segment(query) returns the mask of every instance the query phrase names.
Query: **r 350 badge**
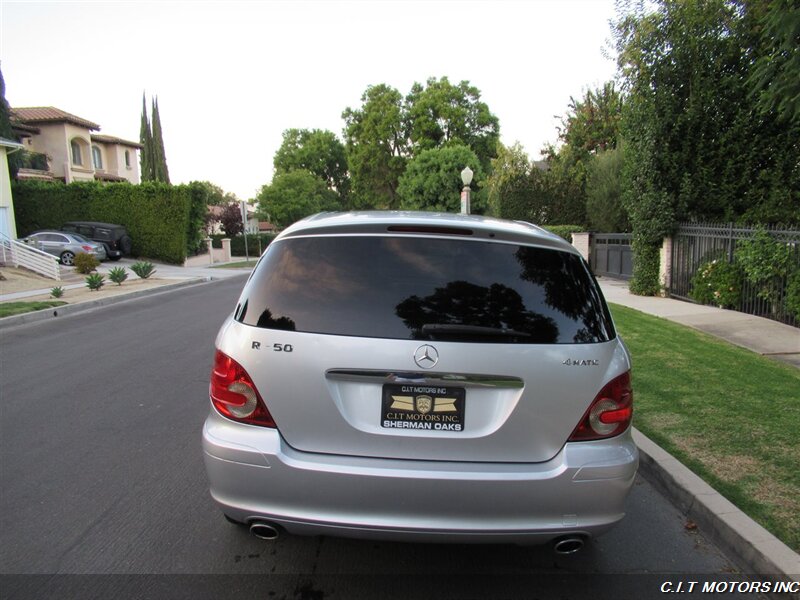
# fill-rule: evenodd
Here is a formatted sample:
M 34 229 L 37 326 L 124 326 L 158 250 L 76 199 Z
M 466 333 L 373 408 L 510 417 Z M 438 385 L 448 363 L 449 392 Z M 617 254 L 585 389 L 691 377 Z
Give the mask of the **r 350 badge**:
M 278 352 L 284 352 L 289 353 L 293 352 L 293 346 L 290 344 L 286 344 L 274 343 L 273 346 L 273 351 Z M 251 347 L 255 350 L 261 350 L 261 343 L 253 340 Z

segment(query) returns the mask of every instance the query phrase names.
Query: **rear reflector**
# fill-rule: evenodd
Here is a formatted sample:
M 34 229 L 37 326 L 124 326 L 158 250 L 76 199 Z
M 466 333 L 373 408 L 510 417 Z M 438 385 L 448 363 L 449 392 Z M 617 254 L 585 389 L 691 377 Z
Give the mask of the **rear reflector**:
M 597 395 L 568 440 L 571 441 L 581 441 L 596 440 L 615 436 L 625 431 L 630 425 L 633 412 L 633 393 L 631 387 L 630 370 L 607 383 Z
M 215 409 L 225 417 L 240 422 L 267 427 L 276 427 L 275 423 L 249 375 L 242 366 L 225 354 L 218 350 L 215 355 L 210 384 L 210 398 Z

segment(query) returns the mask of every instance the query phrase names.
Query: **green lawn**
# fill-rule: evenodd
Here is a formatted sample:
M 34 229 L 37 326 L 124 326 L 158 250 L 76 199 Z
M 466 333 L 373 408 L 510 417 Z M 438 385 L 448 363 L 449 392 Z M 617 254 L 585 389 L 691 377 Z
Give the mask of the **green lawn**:
M 51 308 L 67 304 L 65 301 L 47 301 L 33 302 L 29 301 L 7 302 L 0 303 L 0 318 L 13 315 Z
M 218 265 L 213 266 L 212 268 L 253 268 L 258 260 L 251 260 L 249 261 L 243 261 Z
M 630 350 L 633 363 L 634 425 L 685 464 L 741 509 L 796 551 L 800 551 L 800 370 L 760 356 L 686 327 L 624 307 L 612 304 L 611 309 L 619 331 Z

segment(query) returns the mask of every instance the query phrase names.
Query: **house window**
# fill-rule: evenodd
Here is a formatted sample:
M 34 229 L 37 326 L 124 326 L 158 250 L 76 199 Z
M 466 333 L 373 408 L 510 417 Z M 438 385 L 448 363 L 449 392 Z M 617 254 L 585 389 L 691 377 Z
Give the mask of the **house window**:
M 74 165 L 81 166 L 82 164 L 81 148 L 77 140 L 72 140 L 70 146 L 71 146 L 72 162 Z
M 99 147 L 93 144 L 92 149 L 92 155 L 94 168 L 99 170 L 103 168 L 102 159 L 101 153 Z
M 130 168 L 131 167 L 130 156 L 130 152 L 129 150 L 125 150 L 125 164 L 127 168 Z

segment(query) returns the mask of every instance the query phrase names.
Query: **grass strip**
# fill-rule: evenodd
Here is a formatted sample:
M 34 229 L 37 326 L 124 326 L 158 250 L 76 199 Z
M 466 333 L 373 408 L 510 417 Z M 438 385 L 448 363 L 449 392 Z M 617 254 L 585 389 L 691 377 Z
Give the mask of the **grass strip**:
M 796 551 L 800 551 L 800 369 L 774 361 L 687 327 L 619 305 L 610 305 L 616 325 L 633 357 L 634 425 L 691 469 L 748 515 Z
M 26 301 L 6 302 L 0 303 L 0 318 L 30 312 L 61 306 L 67 304 L 66 301 Z
M 211 268 L 253 268 L 256 264 L 258 260 L 252 260 L 250 261 L 243 261 L 212 266 Z

